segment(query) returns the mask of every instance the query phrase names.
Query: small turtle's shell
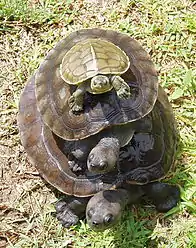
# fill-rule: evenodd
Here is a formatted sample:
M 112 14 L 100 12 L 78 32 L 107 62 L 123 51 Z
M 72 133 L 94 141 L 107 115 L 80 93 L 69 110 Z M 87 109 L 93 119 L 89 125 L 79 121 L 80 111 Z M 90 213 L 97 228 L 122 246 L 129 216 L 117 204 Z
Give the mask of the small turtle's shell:
M 122 74 L 128 70 L 130 64 L 128 56 L 118 47 L 112 43 L 105 40 L 99 39 L 86 39 L 86 40 L 79 42 L 70 49 L 65 55 L 62 61 L 61 68 L 61 73 L 62 77 L 67 83 L 72 84 L 77 84 L 82 82 L 99 74 L 113 74 L 118 75 Z
M 82 139 L 97 133 L 108 126 L 122 124 L 135 121 L 145 116 L 152 110 L 157 98 L 158 90 L 158 77 L 152 61 L 149 56 L 144 50 L 139 43 L 129 36 L 124 34 L 109 30 L 104 30 L 103 29 L 86 29 L 77 31 L 72 33 L 64 39 L 59 42 L 48 54 L 46 58 L 40 66 L 36 75 L 36 95 L 38 107 L 44 121 L 55 134 L 67 140 L 75 140 Z M 121 77 L 127 82 L 131 89 L 131 96 L 128 100 L 118 99 L 114 93 L 114 90 L 97 96 L 89 93 L 85 93 L 84 106 L 84 111 L 79 115 L 73 114 L 68 105 L 68 100 L 72 94 L 76 89 L 74 85 L 66 84 L 60 74 L 60 66 L 65 55 L 68 51 L 77 44 L 88 39 L 99 39 L 111 42 L 125 52 L 131 62 L 129 68 Z

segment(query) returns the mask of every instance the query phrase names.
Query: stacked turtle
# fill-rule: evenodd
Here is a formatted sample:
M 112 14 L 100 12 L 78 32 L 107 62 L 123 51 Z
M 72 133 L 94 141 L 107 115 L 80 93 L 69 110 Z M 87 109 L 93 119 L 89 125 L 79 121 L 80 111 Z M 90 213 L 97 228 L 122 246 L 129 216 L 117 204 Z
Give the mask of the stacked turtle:
M 118 221 L 125 206 L 129 203 L 134 203 L 144 195 L 148 196 L 154 203 L 158 211 L 167 211 L 176 205 L 179 200 L 179 187 L 157 181 L 163 178 L 172 167 L 177 144 L 177 133 L 171 107 L 163 90 L 158 84 L 157 74 L 150 58 L 137 41 L 126 35 L 111 30 L 93 29 L 85 29 L 74 32 L 57 44 L 48 54 L 33 77 L 28 81 L 20 99 L 18 122 L 22 143 L 29 157 L 40 173 L 42 177 L 60 191 L 69 196 L 64 200 L 58 202 L 56 206 L 57 217 L 64 226 L 69 226 L 77 223 L 80 217 L 86 212 L 86 217 L 89 224 L 94 230 L 103 230 L 113 225 Z

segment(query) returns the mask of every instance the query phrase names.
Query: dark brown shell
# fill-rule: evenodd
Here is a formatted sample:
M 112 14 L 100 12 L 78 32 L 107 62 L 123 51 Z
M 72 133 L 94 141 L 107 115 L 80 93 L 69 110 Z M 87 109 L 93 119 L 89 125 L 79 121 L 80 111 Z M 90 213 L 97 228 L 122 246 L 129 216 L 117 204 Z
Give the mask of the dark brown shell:
M 85 177 L 81 179 L 71 172 L 68 165 L 68 161 L 66 157 L 60 150 L 58 147 L 50 129 L 44 124 L 41 118 L 40 114 L 37 109 L 35 95 L 35 77 L 33 76 L 29 81 L 26 86 L 20 98 L 19 110 L 18 119 L 18 123 L 22 145 L 23 145 L 31 161 L 36 167 L 43 178 L 56 188 L 62 192 L 70 195 L 81 196 L 89 196 L 94 194 L 102 190 L 107 189 L 111 187 L 111 185 L 105 183 L 101 180 L 101 176 L 97 176 L 92 179 Z
M 109 126 L 123 123 L 132 122 L 141 118 L 148 114 L 152 109 L 156 101 L 158 92 L 158 78 L 153 64 L 149 56 L 144 50 L 139 43 L 129 36 L 115 31 L 98 29 L 86 29 L 77 31 L 72 33 L 64 39 L 59 42 L 48 54 L 45 60 L 42 62 L 36 75 L 36 96 L 38 103 L 38 107 L 45 122 L 55 134 L 67 140 L 76 140 L 84 138 L 97 133 L 101 130 Z M 75 89 L 71 90 L 70 85 L 65 83 L 60 74 L 60 66 L 64 56 L 73 46 L 79 42 L 90 38 L 95 39 L 102 39 L 113 43 L 125 52 L 129 58 L 130 62 L 130 66 L 126 73 L 122 75 L 123 79 L 131 86 L 131 97 L 127 100 L 121 100 L 116 97 L 110 92 L 97 96 L 92 98 L 88 92 L 84 101 L 84 113 L 77 115 L 73 114 L 69 109 L 67 101 Z M 105 94 L 105 100 L 103 99 Z

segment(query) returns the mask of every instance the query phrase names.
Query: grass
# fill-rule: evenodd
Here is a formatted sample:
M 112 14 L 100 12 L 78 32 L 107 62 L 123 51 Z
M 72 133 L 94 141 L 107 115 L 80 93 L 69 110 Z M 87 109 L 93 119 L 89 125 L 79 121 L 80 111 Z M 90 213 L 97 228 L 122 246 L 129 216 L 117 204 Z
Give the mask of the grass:
M 21 0 L 0 0 L 0 26 L 1 78 L 0 83 L 1 95 L 1 139 L 0 144 L 1 154 L 1 184 L 2 202 L 0 206 L 1 215 L 0 238 L 0 247 L 29 248 L 63 247 L 76 248 L 82 247 L 119 248 L 192 248 L 196 247 L 196 179 L 195 166 L 196 144 L 195 140 L 196 134 L 196 103 L 195 99 L 196 83 L 196 25 L 195 2 L 186 0 L 171 1 L 146 0 L 130 1 L 126 0 L 116 1 L 95 1 L 31 0 L 27 1 Z M 111 28 L 130 35 L 137 39 L 150 54 L 158 70 L 161 85 L 165 88 L 172 104 L 180 132 L 181 138 L 181 144 L 177 159 L 177 167 L 170 182 L 177 183 L 181 186 L 182 201 L 177 207 L 166 214 L 158 214 L 150 203 L 140 204 L 126 210 L 119 226 L 101 233 L 94 233 L 82 220 L 80 224 L 69 229 L 63 229 L 55 219 L 53 204 L 57 198 L 53 191 L 39 178 L 36 171 L 30 164 L 23 149 L 20 144 L 16 120 L 17 109 L 19 96 L 28 77 L 32 74 L 44 57 L 49 49 L 67 34 L 76 29 L 91 27 Z

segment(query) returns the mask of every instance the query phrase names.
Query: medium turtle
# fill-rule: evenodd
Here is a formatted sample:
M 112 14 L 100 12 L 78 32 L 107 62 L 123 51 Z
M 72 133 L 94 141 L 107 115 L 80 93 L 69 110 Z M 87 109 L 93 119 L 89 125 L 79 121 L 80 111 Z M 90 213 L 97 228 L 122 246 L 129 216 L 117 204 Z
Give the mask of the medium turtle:
M 73 146 L 72 142 L 70 146 L 72 151 L 69 164 L 75 170 L 81 169 L 75 161 L 79 159 L 85 161 L 87 158 L 89 171 L 99 173 L 105 173 L 113 169 L 118 163 L 119 149 L 127 144 L 130 140 L 135 130 L 135 121 L 143 117 L 151 111 L 157 98 L 158 86 L 157 74 L 153 64 L 149 56 L 139 44 L 135 40 L 130 37 L 111 30 L 93 29 L 85 29 L 74 32 L 57 44 L 55 48 L 51 50 L 44 61 L 40 66 L 36 74 L 35 84 L 37 104 L 43 120 L 46 124 L 57 136 L 69 141 L 76 141 Z M 73 100 L 74 104 L 79 101 L 83 106 L 83 100 L 85 107 L 84 111 L 79 115 L 75 115 L 70 109 L 69 104 Z M 96 91 L 95 83 L 99 80 L 108 82 L 109 86 Z M 124 91 L 128 91 L 131 87 L 131 96 L 126 100 L 120 99 L 128 96 L 129 94 L 124 95 Z M 95 93 L 102 92 L 102 96 L 95 94 L 89 94 L 88 92 Z M 116 91 L 120 98 L 114 97 Z M 78 85 L 76 92 L 73 84 Z M 109 159 L 107 159 L 108 151 L 110 151 Z M 90 85 L 94 85 L 90 91 Z M 124 125 L 122 130 L 120 125 Z M 89 91 L 85 94 L 84 95 L 84 91 Z
M 84 95 L 86 91 L 87 91 L 93 94 L 99 94 L 107 92 L 114 88 L 119 98 L 126 99 L 130 97 L 130 88 L 128 84 L 119 76 L 127 71 L 130 65 L 129 57 L 126 54 L 126 53 L 117 46 L 107 40 L 94 38 L 87 38 L 77 43 L 64 55 L 60 68 L 61 76 L 66 83 L 74 85 L 78 85 L 77 90 L 69 97 L 68 103 L 73 112 L 77 112 L 83 110 Z
M 130 188 L 137 184 L 140 193 L 141 188 L 149 187 L 147 194 L 151 197 L 159 211 L 166 211 L 176 205 L 179 199 L 179 189 L 174 185 L 163 184 L 158 182 L 152 183 L 166 176 L 168 172 L 172 167 L 177 143 L 177 135 L 174 121 L 170 105 L 163 90 L 159 87 L 159 96 L 153 110 L 146 116 L 137 123 L 141 127 L 141 132 L 137 131 L 127 145 L 120 149 L 119 171 L 115 171 L 102 175 L 90 175 L 84 171 L 80 177 L 73 173 L 69 167 L 67 156 L 63 153 L 59 147 L 59 142 L 56 141 L 56 137 L 44 122 L 38 109 L 35 94 L 35 77 L 33 76 L 27 84 L 21 96 L 19 107 L 18 122 L 20 133 L 22 143 L 31 161 L 36 167 L 44 179 L 64 194 L 71 195 L 69 202 L 65 201 L 61 201 L 56 205 L 57 217 L 63 225 L 68 226 L 76 224 L 80 216 L 81 212 L 84 212 L 89 199 L 88 197 L 95 196 L 98 192 L 122 187 L 125 181 Z M 94 216 L 91 211 L 89 218 L 93 220 Z M 66 144 L 68 141 L 62 139 L 61 143 Z M 141 197 L 139 192 L 134 198 Z M 123 206 L 126 201 L 122 198 Z M 90 209 L 90 201 L 87 209 Z M 120 213 L 122 208 L 118 208 Z M 127 203 L 132 201 L 128 199 Z
M 129 36 L 115 31 L 94 28 L 75 31 L 59 42 L 48 54 L 45 59 L 41 64 L 36 74 L 35 83 L 35 89 L 38 108 L 45 123 L 57 136 L 70 141 L 83 139 L 93 135 L 108 127 L 134 122 L 148 114 L 153 108 L 157 98 L 158 90 L 158 78 L 154 65 L 149 56 L 144 50 L 139 43 Z M 88 92 L 91 78 L 93 82 L 99 81 L 100 77 L 109 82 L 111 88 L 111 78 L 114 84 L 126 88 L 129 86 L 131 94 L 127 100 L 117 97 L 112 96 L 118 94 L 118 87 L 112 87 L 108 92 L 100 94 L 92 94 Z M 80 87 L 87 92 L 83 96 L 83 102 L 84 110 L 79 114 L 75 114 L 69 107 L 69 102 L 75 102 L 75 97 Z M 107 61 L 108 65 L 104 74 L 103 64 Z M 91 72 L 88 62 L 94 68 Z M 95 71 L 94 63 L 96 63 L 98 71 Z M 76 77 L 67 76 L 69 71 L 72 76 L 76 75 Z M 69 78 L 69 83 L 65 82 L 62 77 L 67 81 Z M 102 43 L 106 45 L 99 47 Z M 114 66 L 118 62 L 117 68 Z M 106 92 L 102 88 L 101 92 Z M 120 84 L 115 82 L 119 80 Z M 81 73 L 77 74 L 80 69 Z M 95 92 L 95 89 L 90 92 Z M 70 84 L 72 82 L 76 85 Z

